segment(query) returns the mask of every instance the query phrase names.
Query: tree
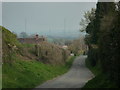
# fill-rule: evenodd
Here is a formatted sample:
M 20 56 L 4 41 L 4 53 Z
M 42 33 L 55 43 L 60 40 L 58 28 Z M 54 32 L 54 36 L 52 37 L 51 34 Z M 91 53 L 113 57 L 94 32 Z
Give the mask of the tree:
M 120 84 L 120 65 L 120 46 L 120 2 L 118 3 L 117 4 L 117 9 L 116 11 L 116 6 L 114 2 L 99 2 L 98 1 L 97 6 L 95 13 L 95 18 L 88 24 L 86 28 L 86 32 L 87 34 L 85 39 L 88 45 L 90 46 L 88 54 L 88 58 L 92 66 L 96 66 L 96 63 L 98 63 L 98 59 L 103 73 L 107 76 L 108 76 L 109 80 L 114 81 L 119 88 Z M 95 46 L 96 44 L 97 48 L 96 48 L 92 46 Z
M 28 36 L 29 35 L 25 32 L 21 32 L 20 35 L 21 38 L 27 38 Z
M 85 31 L 88 24 L 93 20 L 94 20 L 95 16 L 95 9 L 93 8 L 92 7 L 91 11 L 89 11 L 85 12 L 84 17 L 85 18 L 81 19 L 80 26 L 81 26 L 80 30 L 81 32 Z

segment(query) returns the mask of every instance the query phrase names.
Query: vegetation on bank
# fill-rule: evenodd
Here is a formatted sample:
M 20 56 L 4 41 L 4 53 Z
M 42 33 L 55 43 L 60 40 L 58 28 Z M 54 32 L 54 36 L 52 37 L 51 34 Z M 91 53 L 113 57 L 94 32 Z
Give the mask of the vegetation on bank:
M 76 58 L 74 57 L 70 57 L 69 60 L 67 60 L 65 65 L 54 65 L 44 64 L 38 61 L 32 60 L 28 61 L 30 60 L 22 60 L 19 58 L 17 56 L 15 61 L 12 65 L 8 64 L 5 64 L 3 65 L 3 69 L 2 74 L 3 72 L 3 76 L 2 80 L 3 78 L 2 87 L 5 88 L 33 88 L 37 86 L 38 85 L 39 85 L 44 82 L 60 75 L 63 74 L 68 71 L 71 66 L 73 61 Z
M 84 41 L 84 37 L 82 37 L 78 39 L 72 41 L 71 44 L 68 45 L 68 49 L 72 52 L 70 53 L 74 53 L 74 55 L 79 55 L 83 53 L 86 49 L 86 45 Z
M 55 45 L 50 44 L 46 42 L 41 43 L 41 44 L 38 49 L 40 50 L 40 56 L 36 56 L 35 45 L 33 44 L 22 44 L 17 40 L 17 36 L 6 29 L 7 28 L 2 27 L 2 34 L 3 56 L 2 75 L 2 88 L 33 88 L 48 80 L 58 76 L 68 71 L 71 66 L 73 61 L 75 58 L 74 56 L 70 56 L 68 59 L 68 54 L 66 54 L 66 51 L 59 47 Z M 45 59 L 44 60 L 44 61 L 41 60 Z M 54 60 L 59 60 L 57 61 Z M 55 59 L 56 58 L 58 59 Z
M 91 13 L 89 12 L 85 14 L 85 20 L 88 21 L 85 31 L 87 33 L 85 38 L 86 44 L 87 44 L 89 49 L 87 63 L 89 62 L 89 67 L 93 72 L 93 73 L 97 74 L 95 78 L 89 81 L 85 86 L 85 87 L 94 88 L 105 88 L 120 87 L 120 1 L 118 2 L 98 2 L 96 6 L 96 10 L 94 11 L 92 8 Z
M 91 71 L 95 76 L 92 80 L 88 81 L 82 89 L 89 88 L 117 88 L 116 84 L 115 83 L 110 81 L 108 77 L 109 76 L 104 75 L 104 73 L 102 73 L 102 71 L 98 63 L 94 68 L 92 65 L 91 65 L 89 60 L 87 58 L 86 61 L 86 65 Z

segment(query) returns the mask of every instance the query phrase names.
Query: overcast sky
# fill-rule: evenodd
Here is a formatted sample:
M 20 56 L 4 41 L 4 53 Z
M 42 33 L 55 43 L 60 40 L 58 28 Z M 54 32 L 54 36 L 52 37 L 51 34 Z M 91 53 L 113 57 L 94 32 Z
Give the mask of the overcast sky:
M 5 27 L 8 29 L 17 33 L 23 32 L 24 31 L 30 34 L 34 33 L 38 33 L 42 35 L 58 35 L 62 34 L 63 35 L 65 33 L 69 33 L 69 35 L 79 35 L 80 32 L 79 31 L 80 26 L 79 23 L 81 19 L 82 17 L 83 19 L 84 12 L 90 10 L 91 8 L 95 8 L 96 4 L 95 2 L 55 2 L 57 3 L 53 2 L 33 2 L 4 2 L 2 5 L 2 12 L 3 18 L 2 16 L 3 21 L 2 23 L 4 27 Z

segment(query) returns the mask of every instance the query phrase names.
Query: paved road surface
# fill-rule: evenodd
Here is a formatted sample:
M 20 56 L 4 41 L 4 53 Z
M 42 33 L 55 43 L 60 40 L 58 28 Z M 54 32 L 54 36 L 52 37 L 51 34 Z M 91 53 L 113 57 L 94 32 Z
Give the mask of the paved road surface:
M 85 64 L 85 60 L 87 56 L 80 56 L 78 57 L 77 57 L 73 63 L 72 67 L 71 68 L 68 72 L 63 75 L 53 79 L 54 80 L 50 80 L 35 88 L 80 88 L 84 86 L 86 82 L 94 77 L 94 75 L 90 72 L 88 68 L 86 68 Z

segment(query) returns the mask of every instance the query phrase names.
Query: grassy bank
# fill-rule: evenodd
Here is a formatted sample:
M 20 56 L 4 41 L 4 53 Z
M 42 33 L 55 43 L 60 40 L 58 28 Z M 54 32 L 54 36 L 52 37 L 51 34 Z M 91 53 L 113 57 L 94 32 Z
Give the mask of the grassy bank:
M 67 60 L 68 55 L 67 51 L 57 46 L 57 45 L 46 42 L 42 42 L 40 43 L 38 48 L 36 49 L 34 44 L 22 44 L 17 40 L 17 36 L 8 30 L 6 28 L 2 27 L 2 57 L 3 61 L 2 70 L 2 87 L 5 88 L 33 88 L 42 83 L 46 81 L 64 73 L 68 71 L 75 57 L 71 57 Z M 37 56 L 36 53 L 39 49 L 39 54 L 41 56 Z
M 16 58 L 15 62 L 11 65 L 12 64 L 4 64 L 3 67 L 3 80 L 2 84 L 3 88 L 33 88 L 42 83 L 48 80 L 58 76 L 59 75 L 63 74 L 69 70 L 70 66 L 71 66 L 73 61 L 75 58 L 76 57 L 71 57 L 67 60 L 65 65 L 58 66 L 58 65 L 56 66 L 45 64 L 42 63 L 34 60 L 31 61 L 27 60 L 20 60 L 20 58 L 16 57 Z
M 108 79 L 106 75 L 103 74 L 100 68 L 99 64 L 94 67 L 91 66 L 89 61 L 90 60 L 86 59 L 86 66 L 92 71 L 95 76 L 95 78 L 94 78 L 86 83 L 86 84 L 83 88 L 83 89 L 88 88 L 116 88 L 116 86 L 113 82 Z

